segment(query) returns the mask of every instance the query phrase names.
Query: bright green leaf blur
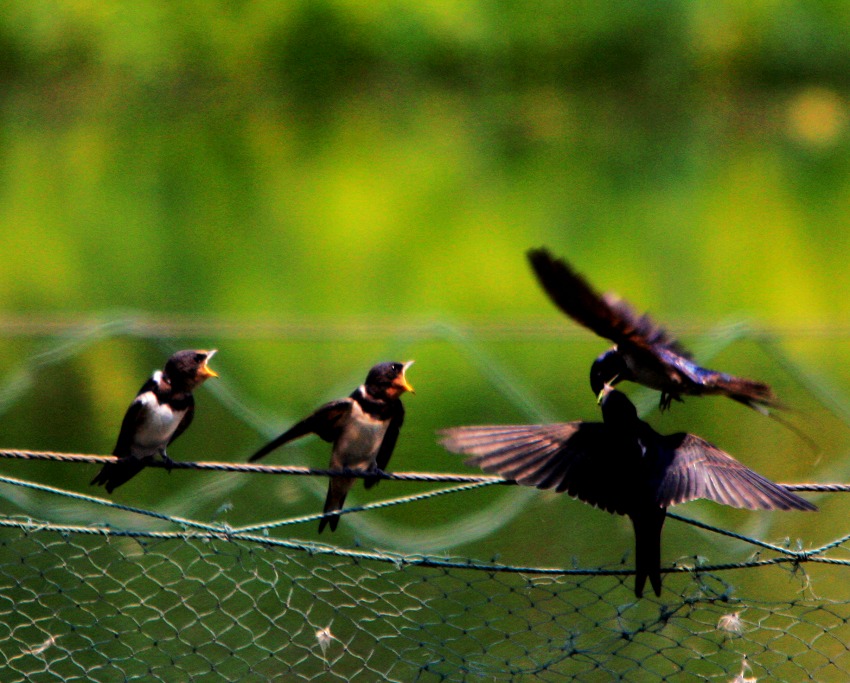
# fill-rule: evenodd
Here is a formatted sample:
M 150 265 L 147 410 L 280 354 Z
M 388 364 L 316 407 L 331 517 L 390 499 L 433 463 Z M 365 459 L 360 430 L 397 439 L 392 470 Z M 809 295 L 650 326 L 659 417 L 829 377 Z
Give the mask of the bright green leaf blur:
M 524 259 L 528 247 L 545 245 L 566 257 L 601 289 L 615 290 L 668 324 L 715 367 L 772 382 L 822 449 L 813 455 L 789 430 L 720 399 L 690 400 L 650 419 L 660 431 L 695 430 L 775 480 L 848 479 L 848 360 L 850 220 L 850 15 L 841 3 L 693 2 L 534 3 L 307 0 L 299 2 L 71 2 L 16 0 L 0 13 L 0 406 L 6 447 L 106 453 L 112 448 L 123 411 L 144 379 L 177 347 L 219 347 L 214 365 L 222 376 L 199 391 L 196 425 L 170 449 L 174 458 L 243 460 L 268 438 L 324 401 L 350 393 L 374 361 L 415 359 L 407 421 L 392 467 L 463 471 L 462 461 L 436 447 L 433 430 L 456 423 L 597 418 L 586 370 L 606 345 L 562 318 L 540 292 Z M 611 563 L 631 546 L 627 524 L 559 496 L 515 498 L 527 514 L 462 525 L 471 512 L 520 492 L 491 490 L 343 520 L 339 539 L 358 533 L 381 545 L 428 552 L 473 542 L 460 551 L 531 564 Z M 318 510 L 325 483 L 151 471 L 114 494 L 117 500 L 204 518 L 232 497 L 234 521 L 265 519 Z M 817 526 L 800 516 L 742 515 L 704 504 L 694 514 L 767 536 L 828 535 L 846 515 L 837 501 L 824 500 Z M 94 472 L 68 465 L 1 463 L 3 471 L 84 491 Z M 747 551 L 670 523 L 664 558 L 701 552 L 721 556 Z M 271 460 L 326 465 L 327 446 L 313 439 L 280 451 Z M 16 513 L 99 521 L 97 509 L 45 510 L 36 501 L 4 505 Z M 741 322 L 775 333 L 776 354 L 748 337 L 732 342 L 724 325 Z M 618 534 L 603 549 L 579 529 L 594 526 Z M 384 483 L 376 492 L 388 497 L 422 489 Z M 529 538 L 526 545 L 509 545 L 495 529 L 503 523 L 508 536 Z M 566 542 L 557 553 L 549 545 L 553 528 Z M 352 503 L 376 499 L 358 487 Z M 427 522 L 439 531 L 410 534 Z

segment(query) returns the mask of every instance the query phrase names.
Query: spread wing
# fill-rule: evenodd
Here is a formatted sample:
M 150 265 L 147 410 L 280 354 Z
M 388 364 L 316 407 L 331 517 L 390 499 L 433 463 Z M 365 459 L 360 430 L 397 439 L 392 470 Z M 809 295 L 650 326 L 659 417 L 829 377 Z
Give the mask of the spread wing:
M 466 462 L 519 484 L 566 493 L 612 513 L 627 514 L 645 486 L 655 493 L 658 505 L 664 507 L 700 498 L 705 498 L 738 508 L 772 510 L 816 510 L 814 505 L 765 478 L 697 436 L 686 434 L 676 434 L 658 438 L 653 445 L 656 461 L 646 470 L 647 462 L 624 453 L 602 423 L 571 422 L 565 424 L 461 427 L 444 430 L 442 443 L 449 451 L 472 455 Z
M 301 421 L 257 451 L 248 461 L 252 462 L 258 460 L 277 448 L 286 443 L 310 433 L 314 433 L 325 441 L 332 442 L 338 438 L 344 423 L 351 411 L 353 402 L 351 398 L 344 398 L 325 404 L 308 417 Z
M 376 458 L 376 465 L 377 469 L 384 471 L 387 467 L 397 442 L 401 428 L 404 422 L 405 414 L 403 405 L 399 400 L 397 412 L 391 420 L 387 428 Z M 365 479 L 364 484 L 367 489 L 371 488 L 379 482 L 379 479 Z
M 618 449 L 609 447 L 610 441 L 603 423 L 572 422 L 546 425 L 471 426 L 446 429 L 441 432 L 441 443 L 447 450 L 472 456 L 465 462 L 481 467 L 485 472 L 497 474 L 518 484 L 563 492 L 612 513 L 626 514 L 632 499 L 635 479 L 639 474 L 634 463 L 618 456 Z
M 601 295 L 579 274 L 574 271 L 563 259 L 555 258 L 545 247 L 528 251 L 528 257 L 539 282 L 550 298 L 564 313 L 599 336 L 609 339 L 619 346 L 627 345 L 652 354 L 657 347 L 664 348 L 686 358 L 692 357 L 666 330 L 653 322 L 649 316 L 637 314 L 626 302 L 611 294 Z
M 814 505 L 743 465 L 731 456 L 695 435 L 680 433 L 659 438 L 655 486 L 660 506 L 667 506 L 700 498 L 706 498 L 729 506 L 754 510 L 817 510 Z

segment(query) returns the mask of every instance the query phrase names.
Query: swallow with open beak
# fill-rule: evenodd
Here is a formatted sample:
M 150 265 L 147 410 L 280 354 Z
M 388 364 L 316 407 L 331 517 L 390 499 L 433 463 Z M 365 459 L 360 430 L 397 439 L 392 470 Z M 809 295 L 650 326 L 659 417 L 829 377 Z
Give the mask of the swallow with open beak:
M 457 427 L 442 431 L 442 443 L 449 451 L 471 455 L 466 462 L 519 484 L 563 492 L 611 513 L 630 516 L 635 534 L 635 594 L 641 598 L 647 578 L 657 596 L 661 591 L 661 532 L 669 506 L 701 498 L 738 508 L 754 510 L 817 510 L 814 505 L 765 478 L 698 436 L 684 433 L 661 435 L 638 417 L 635 407 L 624 394 L 606 385 L 600 395 L 603 422 L 576 422 L 542 425 L 488 426 Z
M 141 388 L 125 414 L 116 445 L 111 453 L 119 458 L 116 462 L 106 463 L 92 481 L 91 485 L 104 485 L 109 493 L 129 480 L 144 468 L 145 464 L 158 454 L 168 466 L 172 463 L 165 448 L 188 428 L 194 418 L 194 405 L 193 390 L 200 386 L 206 379 L 219 376 L 207 364 L 217 350 L 183 350 L 172 355 L 166 363 L 164 369 L 155 371 L 152 376 Z
M 405 411 L 400 398 L 403 392 L 414 392 L 404 374 L 414 361 L 404 363 L 386 362 L 373 366 L 364 381 L 349 397 L 329 402 L 260 449 L 249 459 L 252 463 L 285 443 L 311 433 L 333 444 L 330 469 L 348 469 L 367 472 L 386 469 L 396 444 L 404 419 Z M 341 510 L 347 495 L 356 480 L 351 477 L 334 476 L 330 478 L 327 496 L 323 512 L 327 515 L 320 520 L 319 533 L 328 525 L 333 532 L 338 526 L 339 514 L 329 514 Z M 367 489 L 378 483 L 379 479 L 365 478 L 364 483 Z
M 598 357 L 591 367 L 591 388 L 597 396 L 606 384 L 614 384 L 627 380 L 661 391 L 660 408 L 666 410 L 674 399 L 680 402 L 683 395 L 698 395 L 721 394 L 765 414 L 769 413 L 768 408 L 782 408 L 769 385 L 701 367 L 694 362 L 691 355 L 665 329 L 655 324 L 647 315 L 639 316 L 626 302 L 611 294 L 601 295 L 563 260 L 555 258 L 545 247 L 528 251 L 528 257 L 539 282 L 556 306 L 577 322 L 597 334 L 614 342 L 615 346 Z

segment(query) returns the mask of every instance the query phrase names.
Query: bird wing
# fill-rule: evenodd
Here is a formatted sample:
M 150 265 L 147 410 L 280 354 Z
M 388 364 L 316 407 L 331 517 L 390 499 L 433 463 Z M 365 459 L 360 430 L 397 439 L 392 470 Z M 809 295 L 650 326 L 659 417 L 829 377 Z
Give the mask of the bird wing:
M 190 393 L 186 399 L 185 412 L 178 425 L 168 442 L 169 444 L 176 440 L 191 424 L 194 418 L 195 408 L 195 404 L 193 396 Z
M 326 404 L 257 451 L 248 461 L 252 462 L 258 460 L 273 450 L 288 442 L 310 433 L 314 433 L 327 442 L 332 442 L 337 439 L 342 429 L 346 417 L 351 413 L 353 401 L 350 397 L 330 402 Z
M 144 418 L 144 412 L 143 410 L 145 403 L 142 397 L 146 394 L 154 391 L 157 386 L 157 383 L 152 376 L 142 386 L 137 393 L 135 398 L 126 411 L 124 416 L 115 447 L 113 449 L 112 454 L 118 457 L 126 457 L 130 455 L 133 442 L 136 431 L 141 422 Z
M 619 346 L 627 345 L 656 356 L 656 347 L 665 348 L 687 359 L 692 355 L 662 327 L 658 325 L 647 315 L 638 315 L 627 302 L 611 294 L 600 295 L 581 275 L 576 272 L 562 259 L 555 258 L 545 247 L 528 251 L 528 257 L 539 282 L 550 298 L 564 313 L 596 334 L 612 341 Z
M 399 400 L 397 411 L 391 419 L 384 436 L 380 447 L 376 457 L 376 465 L 377 469 L 384 471 L 387 467 L 397 442 L 401 428 L 404 422 L 405 414 L 403 405 Z M 367 489 L 371 488 L 381 480 L 377 479 L 365 479 L 364 484 Z
M 696 435 L 681 433 L 660 437 L 658 444 L 658 460 L 654 476 L 659 505 L 667 506 L 701 498 L 709 499 L 729 506 L 754 510 L 817 510 L 814 505 L 743 465 L 731 456 Z
M 600 423 L 572 422 L 543 425 L 472 426 L 446 429 L 441 432 L 441 443 L 447 450 L 472 456 L 465 462 L 481 467 L 485 472 L 494 473 L 518 484 L 563 492 L 612 513 L 626 514 L 633 498 L 633 490 L 638 473 L 635 461 L 618 457 L 619 449 L 611 447 L 611 440 L 604 425 Z

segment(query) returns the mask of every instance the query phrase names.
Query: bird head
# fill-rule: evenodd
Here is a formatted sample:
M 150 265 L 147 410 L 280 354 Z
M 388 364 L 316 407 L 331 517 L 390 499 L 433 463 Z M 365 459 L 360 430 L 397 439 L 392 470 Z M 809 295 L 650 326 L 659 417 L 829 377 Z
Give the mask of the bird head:
M 367 390 L 372 396 L 393 399 L 397 398 L 405 392 L 415 393 L 414 389 L 407 381 L 405 375 L 406 370 L 412 365 L 414 361 L 409 361 L 404 363 L 396 362 L 389 362 L 381 363 L 372 367 L 367 376 L 365 384 Z
M 177 389 L 192 390 L 199 386 L 208 378 L 219 377 L 217 373 L 208 366 L 208 362 L 218 350 L 184 350 L 175 353 L 167 361 L 164 369 L 164 373 L 173 387 Z
M 599 398 L 601 393 L 606 385 L 611 385 L 612 387 L 620 381 L 628 376 L 628 368 L 622 356 L 615 347 L 610 349 L 598 357 L 591 366 L 590 377 L 591 388 L 594 394 Z

